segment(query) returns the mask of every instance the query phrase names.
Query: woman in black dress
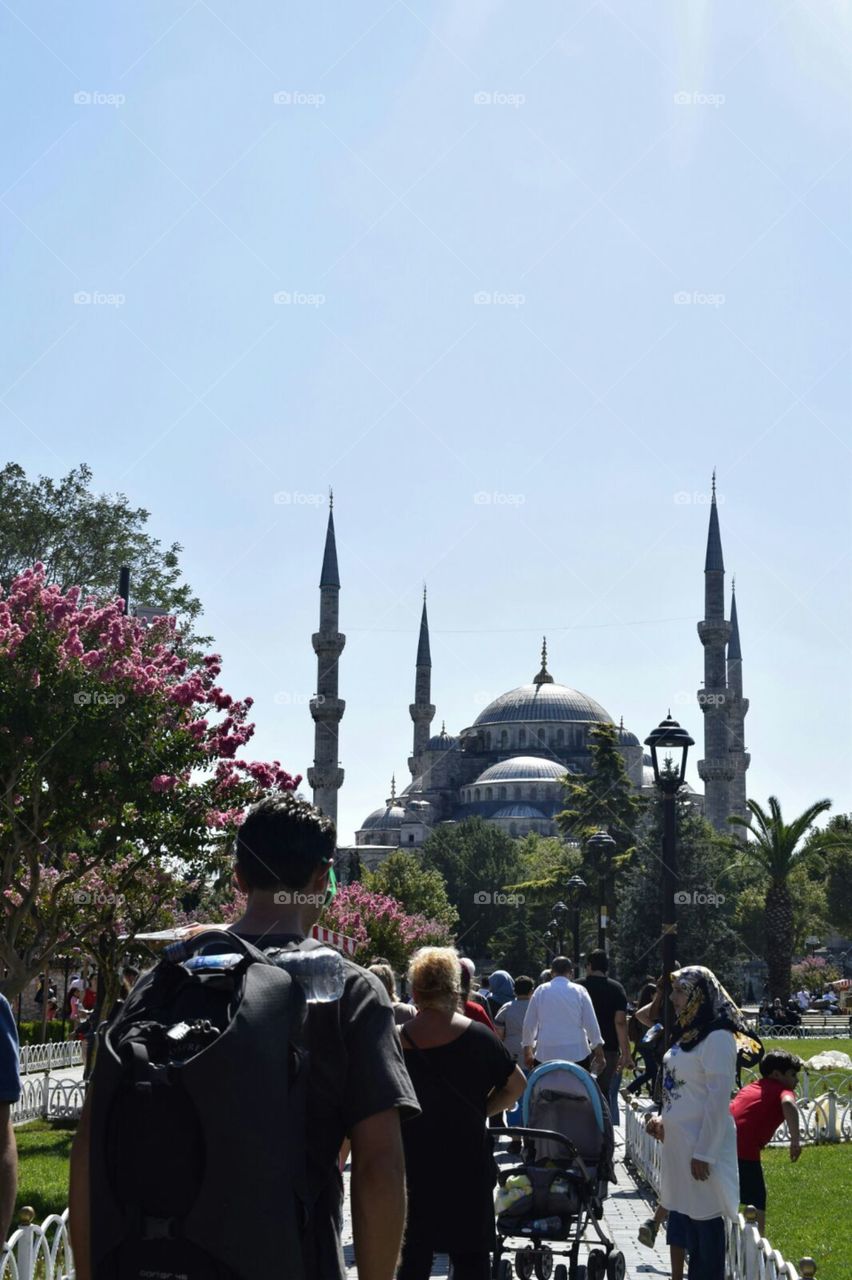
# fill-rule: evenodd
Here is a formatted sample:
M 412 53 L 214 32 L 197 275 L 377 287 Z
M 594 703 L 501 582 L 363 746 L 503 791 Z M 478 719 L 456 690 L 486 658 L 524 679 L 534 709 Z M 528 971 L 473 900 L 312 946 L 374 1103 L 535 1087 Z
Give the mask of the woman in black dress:
M 489 1280 L 490 1254 L 495 1242 L 493 1196 L 495 1169 L 486 1117 L 511 1108 L 524 1089 L 526 1080 L 499 1039 L 489 1030 L 458 1012 L 461 976 L 458 954 L 451 948 L 424 948 L 414 954 L 407 977 L 418 1016 L 399 1029 L 406 1063 L 422 1112 L 402 1126 L 408 1193 L 408 1223 L 397 1280 L 428 1280 L 435 1252 L 450 1254 L 455 1280 Z

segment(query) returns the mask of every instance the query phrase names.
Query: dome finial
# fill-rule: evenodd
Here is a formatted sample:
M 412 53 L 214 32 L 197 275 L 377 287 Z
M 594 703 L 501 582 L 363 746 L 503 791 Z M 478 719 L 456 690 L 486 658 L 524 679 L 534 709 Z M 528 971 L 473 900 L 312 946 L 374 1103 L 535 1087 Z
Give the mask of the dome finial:
M 541 653 L 541 669 L 538 674 L 534 677 L 533 683 L 538 686 L 547 683 L 554 683 L 553 678 L 547 671 L 547 652 L 546 635 L 543 638 Z
M 393 805 L 396 800 L 396 795 L 395 774 L 392 774 L 391 785 L 390 803 Z
M 442 720 L 441 735 L 442 736 L 446 736 L 446 731 L 445 720 Z

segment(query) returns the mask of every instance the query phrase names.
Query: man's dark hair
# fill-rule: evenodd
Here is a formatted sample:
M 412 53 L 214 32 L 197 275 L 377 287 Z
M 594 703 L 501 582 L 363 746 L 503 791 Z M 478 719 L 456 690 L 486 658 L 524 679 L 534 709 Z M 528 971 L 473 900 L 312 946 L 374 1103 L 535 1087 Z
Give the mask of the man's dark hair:
M 551 971 L 554 976 L 563 976 L 573 974 L 573 963 L 571 959 L 565 956 L 556 956 L 551 963 Z
M 516 977 L 514 986 L 516 997 L 527 995 L 533 991 L 535 985 L 534 981 L 531 977 L 524 975 Z
M 802 1070 L 803 1064 L 801 1059 L 787 1051 L 773 1049 L 766 1053 L 759 1064 L 759 1069 L 762 1076 L 767 1077 L 775 1070 L 785 1073 L 792 1071 L 798 1072 Z
M 550 968 L 544 968 L 539 975 L 539 984 L 543 984 L 550 981 L 552 976 L 552 972 Z
M 608 968 L 608 957 L 604 949 L 597 949 L 588 953 L 586 960 L 587 968 L 596 971 L 606 972 Z
M 284 792 L 264 799 L 252 808 L 238 831 L 236 841 L 236 857 L 237 865 L 248 887 L 260 890 L 280 888 L 302 889 L 320 866 L 330 865 L 334 859 L 336 840 L 334 823 L 306 801 L 290 792 Z

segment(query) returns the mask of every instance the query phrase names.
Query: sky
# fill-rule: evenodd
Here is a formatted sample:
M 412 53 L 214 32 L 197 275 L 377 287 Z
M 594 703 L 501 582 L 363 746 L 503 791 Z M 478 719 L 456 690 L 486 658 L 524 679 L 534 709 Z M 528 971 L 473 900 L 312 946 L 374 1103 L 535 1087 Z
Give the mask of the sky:
M 318 583 L 329 489 L 333 485 L 342 591 L 341 840 L 408 775 L 415 657 L 422 585 L 428 583 L 436 722 L 457 733 L 500 693 L 532 679 L 546 632 L 553 677 L 592 696 L 643 739 L 670 709 L 700 743 L 703 658 L 698 637 L 711 472 L 715 466 L 726 571 L 735 575 L 743 653 L 750 796 L 777 794 L 790 815 L 823 795 L 852 811 L 850 704 L 850 148 L 850 5 L 844 1 L 689 4 L 652 0 L 402 2 L 226 5 L 220 0 L 133 5 L 8 2 L 0 11 L 6 66 L 0 93 L 7 132 L 0 162 L 2 280 L 0 412 L 4 459 L 55 478 L 85 460 L 100 492 L 121 492 L 150 511 L 153 534 L 182 544 L 185 575 L 203 601 L 228 692 L 255 697 L 253 754 L 305 774 L 312 754 Z

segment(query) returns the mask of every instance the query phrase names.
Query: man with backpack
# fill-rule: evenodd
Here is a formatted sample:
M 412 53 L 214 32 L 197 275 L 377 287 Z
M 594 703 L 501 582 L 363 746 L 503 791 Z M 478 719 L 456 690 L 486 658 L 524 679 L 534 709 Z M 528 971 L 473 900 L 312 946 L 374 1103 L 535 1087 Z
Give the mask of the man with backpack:
M 190 984 L 192 966 L 209 964 L 208 982 L 222 979 L 213 970 L 234 960 L 252 983 L 235 1019 L 205 1053 L 211 1054 L 229 1040 L 246 1067 L 236 1097 L 228 1096 L 229 1072 L 214 1080 L 186 1078 L 186 1094 L 198 1098 L 206 1149 L 226 1152 L 216 1190 L 218 1211 L 207 1232 L 221 1269 L 208 1272 L 229 1280 L 259 1280 L 259 1274 L 313 1280 L 344 1280 L 345 1271 L 340 1240 L 343 1185 L 336 1158 L 345 1138 L 351 1139 L 352 1176 L 351 1193 L 355 1256 L 361 1280 L 392 1280 L 397 1264 L 405 1219 L 405 1190 L 400 1118 L 419 1111 L 395 1032 L 392 1004 L 378 979 L 343 957 L 339 997 L 308 1004 L 298 1042 L 292 1032 L 300 1010 L 278 968 L 257 949 L 280 948 L 283 960 L 310 958 L 310 940 L 301 945 L 333 892 L 334 826 L 305 801 L 288 793 L 265 799 L 250 812 L 238 833 L 235 880 L 248 896 L 245 914 L 220 938 L 221 948 L 234 955 L 191 956 L 180 965 L 167 958 L 153 971 L 155 986 L 180 969 L 176 981 Z M 98 1265 L 112 1224 L 100 1222 L 98 1196 L 110 1199 L 97 1170 L 104 1130 L 98 1121 L 98 1090 L 105 1089 L 117 1055 L 107 1050 L 121 1039 L 121 1021 L 131 1026 L 126 1041 L 137 1060 L 150 987 L 147 974 L 135 986 L 116 1021 L 107 1027 L 72 1155 L 71 1228 L 78 1280 L 100 1280 Z M 247 1259 L 266 1214 L 243 1215 L 235 1206 L 249 1179 L 268 1198 L 280 1178 L 281 1213 L 271 1227 L 279 1231 L 280 1245 L 274 1270 Z M 145 1216 L 145 1242 L 154 1234 L 160 1270 L 194 1275 L 179 1249 L 193 1224 L 192 1211 L 182 1218 Z M 292 1194 L 283 1174 L 298 1163 L 295 1133 L 303 1119 L 305 1180 L 293 1177 L 299 1192 L 295 1214 L 284 1201 Z M 283 1116 L 289 1116 L 294 1153 L 280 1152 L 272 1137 Z M 278 1061 L 283 1062 L 281 1091 L 257 1079 Z M 204 1032 L 204 1020 L 188 1027 L 185 1020 L 168 1028 L 165 1038 Z M 146 1077 L 140 1067 L 143 1098 L 157 1097 L 157 1066 Z M 202 1074 L 204 1050 L 185 1064 Z M 242 1017 L 252 1034 L 232 1042 Z M 305 1221 L 294 1242 L 285 1223 Z M 262 1165 L 265 1150 L 273 1172 L 266 1179 Z M 262 1021 L 265 1007 L 285 1012 Z M 162 1151 L 163 1165 L 178 1154 Z M 208 1095 L 212 1102 L 206 1114 L 200 1108 Z M 123 1280 L 124 1271 L 102 1272 Z M 130 1222 L 135 1205 L 124 1206 Z M 300 1105 L 298 1088 L 307 1090 Z

